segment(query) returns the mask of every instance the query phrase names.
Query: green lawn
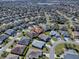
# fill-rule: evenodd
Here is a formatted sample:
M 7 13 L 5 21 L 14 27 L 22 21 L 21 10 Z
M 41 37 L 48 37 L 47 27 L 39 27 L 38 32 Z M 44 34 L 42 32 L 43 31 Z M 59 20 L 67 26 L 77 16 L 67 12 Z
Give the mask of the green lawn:
M 46 32 L 43 34 L 50 35 L 50 31 Z
M 49 41 L 48 43 L 47 41 L 47 45 L 51 45 L 53 44 Z
M 60 58 L 54 58 L 57 59 L 62 59 Z
M 54 41 L 56 41 L 58 40 L 54 37 L 52 37 L 53 42 Z
M 43 50 L 44 51 L 42 52 L 49 53 L 49 49 L 46 47 L 44 47 Z
M 62 53 L 60 52 L 64 52 L 64 49 L 65 45 L 63 44 L 59 44 L 57 47 L 56 45 L 55 52 L 57 55 L 60 54 Z

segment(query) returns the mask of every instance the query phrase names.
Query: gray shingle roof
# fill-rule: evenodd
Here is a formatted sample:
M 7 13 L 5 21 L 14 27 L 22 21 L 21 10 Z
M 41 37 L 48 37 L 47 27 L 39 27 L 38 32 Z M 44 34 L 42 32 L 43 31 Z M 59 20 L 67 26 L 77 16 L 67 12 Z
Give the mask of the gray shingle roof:
M 30 39 L 25 38 L 27 37 L 22 37 L 22 38 L 18 43 L 18 44 L 23 45 L 29 45 L 30 41 Z
M 9 36 L 5 34 L 2 34 L 0 37 L 0 44 L 2 44 L 4 40 L 6 40 Z
M 78 53 L 74 50 L 67 50 L 69 51 L 65 51 L 64 59 L 79 59 L 79 57 Z
M 18 55 L 10 54 L 4 59 L 19 59 L 19 56 Z
M 41 51 L 37 51 L 37 52 L 32 51 L 29 55 L 29 58 L 31 59 L 35 58 L 38 59 L 39 56 L 42 56 L 42 52 Z
M 40 34 L 39 37 L 40 39 L 46 42 L 50 40 L 51 39 L 48 35 L 42 34 Z
M 32 43 L 33 46 L 41 49 L 44 47 L 45 43 L 46 42 L 36 40 L 35 39 Z
M 16 31 L 12 29 L 8 29 L 8 30 L 4 32 L 9 35 L 13 35 L 15 32 Z
M 68 54 L 64 56 L 64 59 L 79 59 L 79 55 L 72 54 Z

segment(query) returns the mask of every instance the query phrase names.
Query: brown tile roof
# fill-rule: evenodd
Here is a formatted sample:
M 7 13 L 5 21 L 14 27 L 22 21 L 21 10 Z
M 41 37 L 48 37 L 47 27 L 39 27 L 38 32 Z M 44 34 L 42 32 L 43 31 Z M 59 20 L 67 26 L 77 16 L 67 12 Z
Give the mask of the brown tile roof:
M 19 55 L 23 55 L 24 49 L 27 47 L 25 45 L 21 45 L 17 44 L 11 51 L 11 53 Z
M 30 31 L 33 31 L 39 34 L 43 32 L 43 30 L 40 26 L 36 26 Z

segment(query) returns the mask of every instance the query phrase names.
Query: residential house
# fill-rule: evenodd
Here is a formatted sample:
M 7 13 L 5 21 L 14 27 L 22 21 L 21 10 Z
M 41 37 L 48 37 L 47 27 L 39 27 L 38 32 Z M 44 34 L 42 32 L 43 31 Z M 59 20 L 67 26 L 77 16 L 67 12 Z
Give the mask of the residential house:
M 42 34 L 41 33 L 38 37 L 43 41 L 47 42 L 51 39 L 48 35 Z
M 10 54 L 4 59 L 20 59 L 19 56 L 19 55 Z
M 31 32 L 27 32 L 27 36 L 29 36 L 31 38 L 37 37 L 39 34 L 33 31 L 29 31 Z
M 22 24 L 21 26 L 22 28 L 26 28 L 28 27 L 24 24 Z
M 24 45 L 28 46 L 30 43 L 30 39 L 25 38 L 27 37 L 22 37 L 22 38 L 18 43 L 18 44 L 23 45 Z
M 32 46 L 37 47 L 35 48 L 43 49 L 44 45 L 45 47 L 45 42 L 36 40 L 35 39 L 32 43 Z
M 73 30 L 75 31 L 79 31 L 79 25 L 74 25 Z
M 32 30 L 30 31 L 33 31 L 39 34 L 41 34 L 44 30 L 39 26 L 33 26 Z
M 79 39 L 79 32 L 78 31 L 74 31 L 74 35 L 75 39 Z
M 59 30 L 66 31 L 68 30 L 66 25 L 59 25 Z
M 1 44 L 7 39 L 8 39 L 9 36 L 5 34 L 1 34 L 3 35 L 0 35 L 0 44 Z
M 61 40 L 61 37 L 59 33 L 55 31 L 52 30 L 50 33 L 50 35 L 54 37 L 59 40 Z
M 52 30 L 50 33 L 51 36 L 56 36 L 54 35 L 59 34 L 57 32 Z
M 79 59 L 79 55 L 68 54 L 64 56 L 64 59 Z
M 51 31 L 50 34 L 51 36 L 60 37 L 60 34 L 59 33 L 55 31 Z
M 57 38 L 55 39 L 61 40 L 61 37 L 59 33 L 54 36 L 55 37 Z
M 25 45 L 21 45 L 17 44 L 11 51 L 12 54 L 20 55 L 24 55 L 24 51 L 26 47 Z
M 68 37 L 64 37 L 65 42 L 66 41 L 69 41 L 70 38 Z
M 69 51 L 65 53 L 64 58 L 65 59 L 79 59 L 79 55 L 74 51 L 73 50 L 69 50 Z
M 42 51 L 38 51 L 40 50 L 36 51 L 31 51 L 29 54 L 29 59 L 37 59 L 43 55 Z
M 37 59 L 43 55 L 43 51 L 40 49 L 36 49 L 38 48 L 31 47 L 28 51 L 26 57 L 26 59 L 32 59 L 36 58 Z
M 40 24 L 38 25 L 42 27 L 44 31 L 48 31 L 51 30 L 51 26 L 50 26 L 46 24 Z
M 5 31 L 5 33 L 11 36 L 14 36 L 16 32 L 16 31 L 12 29 L 7 29 L 9 30 Z
M 64 36 L 65 37 L 70 37 L 69 33 L 66 31 L 60 31 L 60 34 Z
M 16 31 L 18 30 L 18 26 L 17 26 L 12 29 Z

